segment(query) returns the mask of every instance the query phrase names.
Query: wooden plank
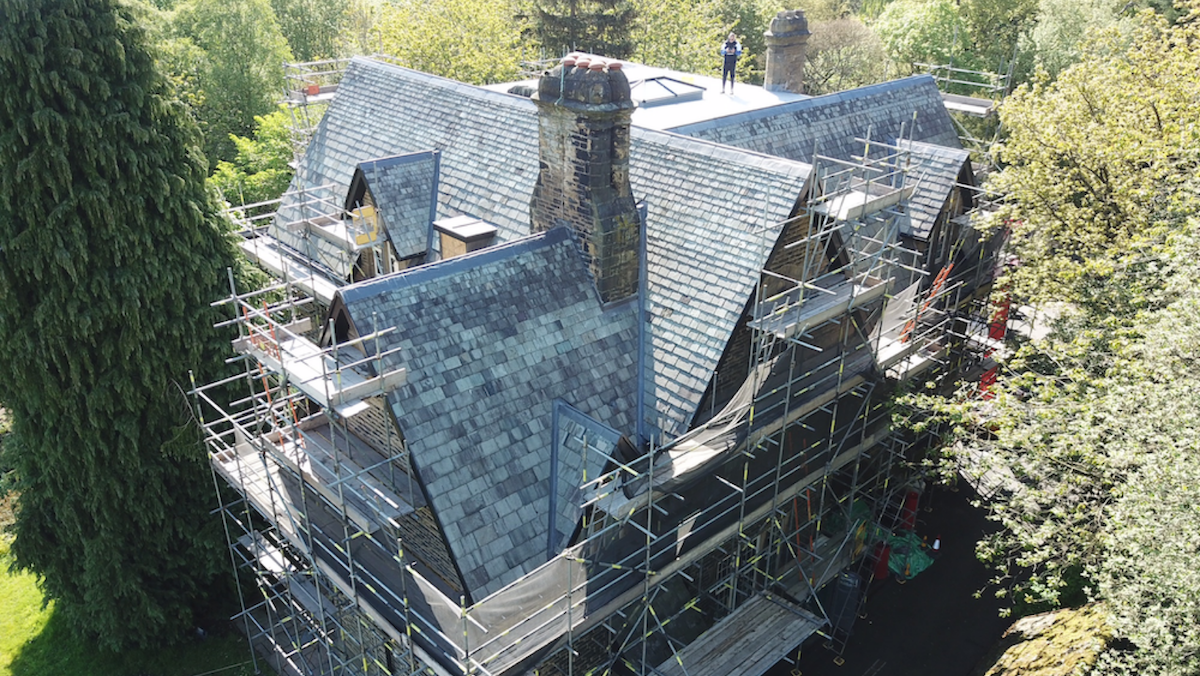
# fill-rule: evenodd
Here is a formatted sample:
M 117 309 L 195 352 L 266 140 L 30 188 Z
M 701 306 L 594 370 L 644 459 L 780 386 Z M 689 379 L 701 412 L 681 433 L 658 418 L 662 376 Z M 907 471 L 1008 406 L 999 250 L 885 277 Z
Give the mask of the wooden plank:
M 750 599 L 733 613 L 724 618 L 686 647 L 657 667 L 657 672 L 665 676 L 761 676 L 796 646 L 823 626 L 823 620 L 770 595 L 760 594 Z
M 243 240 L 239 244 L 247 258 L 261 266 L 277 279 L 287 279 L 293 284 L 311 295 L 326 306 L 330 304 L 338 288 L 337 285 L 317 274 L 309 267 L 289 256 L 285 256 L 273 242 L 278 241 L 266 236 L 250 240 Z
M 996 102 L 990 99 L 943 93 L 942 95 L 944 106 L 949 110 L 959 112 L 978 117 L 986 117 L 992 114 L 996 108 Z

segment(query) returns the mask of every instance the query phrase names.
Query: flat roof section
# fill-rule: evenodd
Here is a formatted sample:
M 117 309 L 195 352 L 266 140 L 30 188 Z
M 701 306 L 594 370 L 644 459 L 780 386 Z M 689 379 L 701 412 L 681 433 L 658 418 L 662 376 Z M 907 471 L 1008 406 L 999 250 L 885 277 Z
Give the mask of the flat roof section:
M 790 102 L 811 98 L 805 95 L 786 92 L 770 92 L 760 86 L 738 82 L 730 94 L 722 94 L 722 84 L 719 78 L 682 72 L 622 61 L 622 69 L 629 80 L 634 99 L 644 83 L 648 83 L 647 94 L 652 90 L 655 94 L 650 100 L 639 103 L 632 116 L 632 125 L 639 127 L 658 130 L 667 130 L 686 125 L 704 122 L 726 116 L 749 111 L 768 108 Z M 484 89 L 500 92 L 507 92 L 519 85 L 537 90 L 537 79 L 488 85 Z M 663 97 L 662 84 L 673 82 L 681 84 L 673 103 Z M 714 57 L 714 66 L 719 65 L 718 59 Z

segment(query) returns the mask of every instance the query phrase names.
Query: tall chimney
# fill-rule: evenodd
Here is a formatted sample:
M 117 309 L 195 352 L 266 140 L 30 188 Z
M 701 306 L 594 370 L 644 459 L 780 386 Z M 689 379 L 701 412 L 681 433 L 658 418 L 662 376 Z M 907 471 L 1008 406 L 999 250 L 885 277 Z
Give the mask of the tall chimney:
M 802 94 L 803 90 L 807 40 L 810 34 L 803 10 L 785 10 L 777 13 L 764 35 L 767 47 L 766 58 L 766 69 L 764 87 L 769 91 L 781 91 Z
M 571 55 L 541 77 L 533 98 L 539 110 L 540 170 L 531 201 L 532 230 L 537 233 L 564 223 L 576 231 L 582 255 L 591 272 L 603 303 L 628 298 L 637 292 L 639 275 L 639 216 L 629 183 L 630 121 L 634 106 L 630 94 L 630 87 L 620 63 L 586 55 Z

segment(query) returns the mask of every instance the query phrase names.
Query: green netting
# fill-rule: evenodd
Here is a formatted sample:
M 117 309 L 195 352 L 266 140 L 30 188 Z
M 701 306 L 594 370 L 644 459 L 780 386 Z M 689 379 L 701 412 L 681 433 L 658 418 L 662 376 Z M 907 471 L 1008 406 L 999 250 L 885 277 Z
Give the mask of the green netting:
M 888 567 L 891 572 L 904 580 L 911 579 L 929 567 L 934 562 L 926 551 L 927 547 L 913 531 L 902 531 L 891 536 L 888 540 L 890 551 Z

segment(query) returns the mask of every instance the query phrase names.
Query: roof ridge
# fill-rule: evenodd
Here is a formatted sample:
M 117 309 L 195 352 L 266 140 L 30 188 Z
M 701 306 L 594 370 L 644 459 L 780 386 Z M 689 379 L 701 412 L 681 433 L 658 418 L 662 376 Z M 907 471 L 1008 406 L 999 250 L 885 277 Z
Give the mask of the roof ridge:
M 701 130 L 723 127 L 743 121 L 775 116 L 820 107 L 834 103 L 857 100 L 912 86 L 917 86 L 927 82 L 936 86 L 934 78 L 927 74 L 919 74 L 898 79 L 867 85 L 853 89 L 821 95 L 757 109 L 737 112 L 700 122 L 675 127 L 668 131 L 689 136 Z
M 487 89 L 481 86 L 463 82 L 446 77 L 416 70 L 408 67 L 366 56 L 356 56 L 351 59 L 347 72 L 356 67 L 383 70 L 400 71 L 414 80 L 423 81 L 427 84 L 454 90 L 462 94 L 470 95 L 482 100 L 488 100 L 502 103 L 517 107 L 523 107 L 521 102 L 528 102 L 532 108 L 532 101 L 526 97 Z
M 338 291 L 344 302 L 351 303 L 399 288 L 412 286 L 446 276 L 456 274 L 462 270 L 488 264 L 527 252 L 539 250 L 569 240 L 570 234 L 566 227 L 559 226 L 546 231 L 531 234 L 521 238 L 487 247 L 471 252 L 348 285 Z

